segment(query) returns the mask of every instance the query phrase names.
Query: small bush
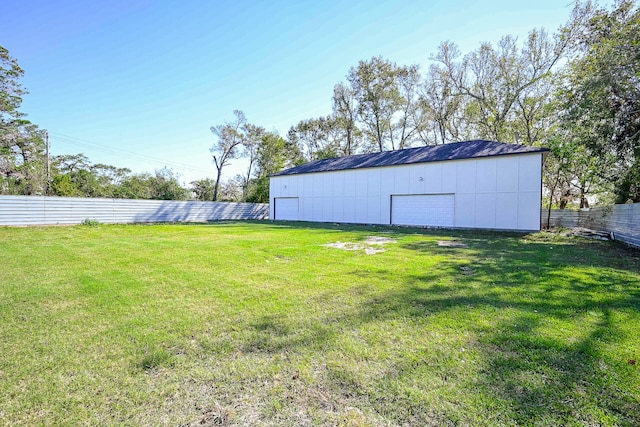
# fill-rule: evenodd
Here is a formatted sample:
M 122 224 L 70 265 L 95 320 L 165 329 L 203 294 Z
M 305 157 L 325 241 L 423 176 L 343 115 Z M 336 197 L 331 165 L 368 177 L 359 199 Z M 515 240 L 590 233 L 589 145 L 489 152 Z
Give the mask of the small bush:
M 100 225 L 100 223 L 98 220 L 87 218 L 81 224 L 86 226 L 90 226 L 94 227 Z

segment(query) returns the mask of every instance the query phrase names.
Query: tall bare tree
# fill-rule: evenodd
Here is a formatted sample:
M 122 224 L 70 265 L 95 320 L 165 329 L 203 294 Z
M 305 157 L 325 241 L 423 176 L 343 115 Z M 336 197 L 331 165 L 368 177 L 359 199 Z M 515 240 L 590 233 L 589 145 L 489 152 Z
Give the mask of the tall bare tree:
M 548 86 L 554 77 L 551 71 L 566 52 L 567 43 L 564 36 L 551 37 L 543 30 L 532 30 L 521 48 L 513 36 L 505 36 L 494 46 L 489 43 L 482 43 L 480 47 L 461 58 L 457 47 L 451 43 L 443 43 L 434 57 L 436 63 L 430 72 L 432 88 L 427 92 L 439 102 L 438 95 L 449 102 L 435 104 L 446 107 L 453 106 L 462 109 L 465 124 L 458 123 L 459 127 L 466 128 L 472 136 L 500 141 L 510 141 L 530 144 L 536 141 L 540 126 L 544 126 L 544 107 L 553 92 Z M 446 139 L 446 124 L 451 117 L 449 109 L 437 110 L 438 123 L 441 141 Z
M 348 155 L 356 154 L 360 144 L 362 133 L 358 126 L 358 106 L 353 89 L 342 82 L 334 86 L 333 103 L 333 115 L 335 119 L 337 127 L 345 143 L 343 154 Z
M 245 115 L 241 110 L 233 110 L 236 117 L 235 121 L 211 127 L 210 130 L 218 139 L 210 149 L 217 174 L 213 195 L 213 201 L 217 200 L 219 191 L 223 168 L 240 155 L 240 151 L 246 140 L 244 129 L 247 123 Z

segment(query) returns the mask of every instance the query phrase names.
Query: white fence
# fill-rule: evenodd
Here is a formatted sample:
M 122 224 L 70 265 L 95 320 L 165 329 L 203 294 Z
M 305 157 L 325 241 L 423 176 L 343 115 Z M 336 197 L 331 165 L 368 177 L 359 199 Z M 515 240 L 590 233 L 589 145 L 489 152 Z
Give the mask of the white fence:
M 269 212 L 268 204 L 185 201 L 141 200 L 119 199 L 51 197 L 35 196 L 0 196 L 0 225 L 16 226 L 39 225 L 78 224 L 88 219 L 106 223 L 188 222 L 198 222 L 220 220 L 267 219 Z
M 615 205 L 608 207 L 599 207 L 588 209 L 582 209 L 577 211 L 567 210 L 552 210 L 550 223 L 552 227 L 582 227 L 602 231 L 613 232 L 615 239 L 636 247 L 640 247 L 640 203 L 633 204 Z M 542 218 L 542 225 L 546 227 L 548 211 L 543 209 L 541 216 Z

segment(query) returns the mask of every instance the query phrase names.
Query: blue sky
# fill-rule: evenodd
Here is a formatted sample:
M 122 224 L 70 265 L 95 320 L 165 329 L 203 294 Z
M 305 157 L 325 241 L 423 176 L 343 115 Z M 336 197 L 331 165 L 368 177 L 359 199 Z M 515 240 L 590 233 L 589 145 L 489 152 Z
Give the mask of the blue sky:
M 77 1 L 2 0 L 3 21 L 0 27 L 0 45 L 6 47 L 26 72 L 23 83 L 28 90 L 22 109 L 31 121 L 50 131 L 53 154 L 85 153 L 92 162 L 131 168 L 135 172 L 152 171 L 166 165 L 181 175 L 183 182 L 214 175 L 209 149 L 215 140 L 208 128 L 233 119 L 233 109 L 243 110 L 250 122 L 283 134 L 300 120 L 330 114 L 333 85 L 344 80 L 349 68 L 378 54 L 399 64 L 420 64 L 424 70 L 441 41 L 450 40 L 458 44 L 464 54 L 485 41 L 496 42 L 502 35 L 511 34 L 523 39 L 531 29 L 543 27 L 552 32 L 568 19 L 573 2 L 569 0 L 423 1 L 149 1 L 145 0 Z M 243 163 L 237 160 L 225 174 L 228 178 L 241 170 Z

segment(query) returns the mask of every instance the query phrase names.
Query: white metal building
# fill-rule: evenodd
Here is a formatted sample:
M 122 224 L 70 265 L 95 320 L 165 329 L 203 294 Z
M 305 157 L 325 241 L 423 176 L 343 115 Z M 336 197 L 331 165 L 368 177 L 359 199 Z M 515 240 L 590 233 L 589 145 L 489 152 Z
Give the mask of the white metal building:
M 479 140 L 321 160 L 284 170 L 270 178 L 270 218 L 277 220 L 378 224 L 519 230 L 540 230 L 542 161 L 547 149 Z

